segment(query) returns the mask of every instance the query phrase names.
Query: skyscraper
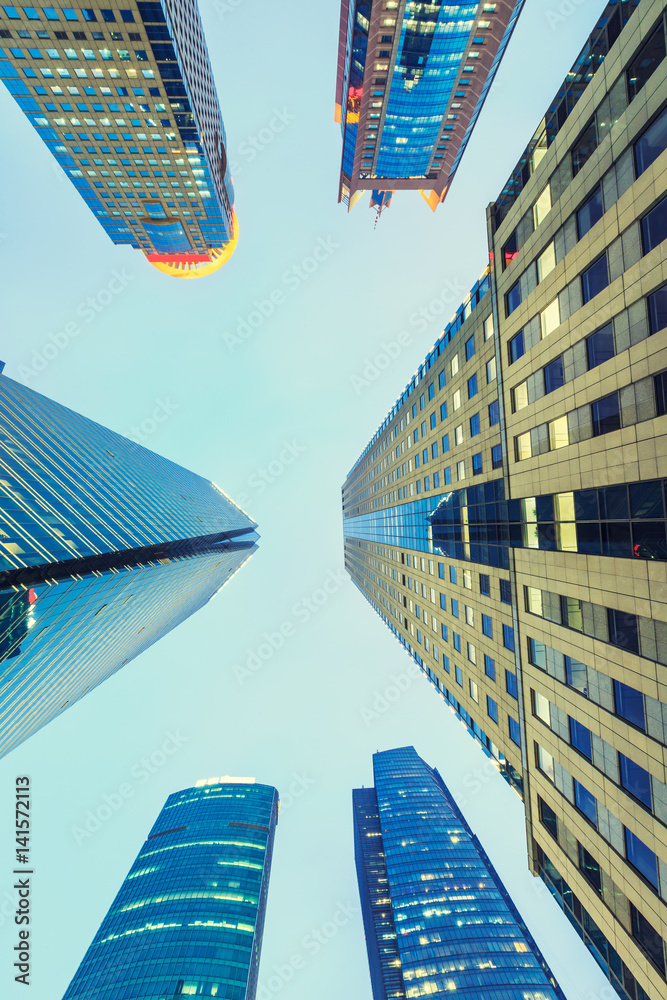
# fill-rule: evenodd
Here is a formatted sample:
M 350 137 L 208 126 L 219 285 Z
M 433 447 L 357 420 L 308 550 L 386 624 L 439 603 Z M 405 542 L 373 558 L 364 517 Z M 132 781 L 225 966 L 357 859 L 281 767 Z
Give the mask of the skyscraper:
M 248 778 L 221 777 L 203 781 L 168 798 L 65 993 L 63 1000 L 117 1000 L 121 997 L 147 997 L 171 1000 L 185 996 L 214 997 L 218 1000 L 255 1000 L 270 876 L 271 860 L 279 806 L 277 789 Z
M 124 0 L 124 8 L 0 6 L 0 77 L 30 122 L 114 243 L 142 249 L 148 261 L 166 274 L 194 279 L 219 269 L 234 252 L 238 235 L 233 208 L 233 189 L 227 157 L 225 133 L 196 0 L 153 2 Z
M 0 545 L 0 660 L 2 664 L 0 695 L 0 753 L 6 753 L 201 607 L 229 580 L 255 549 L 255 524 L 214 484 L 0 374 Z
M 487 214 L 491 265 L 488 273 L 426 358 L 350 473 L 343 494 L 347 567 L 359 588 L 525 801 L 531 868 L 541 875 L 623 1000 L 667 996 L 667 769 L 667 695 L 663 682 L 667 660 L 667 458 L 665 453 L 667 297 L 667 69 L 664 13 L 660 3 L 609 3 L 505 186 Z
M 501 996 L 507 1000 L 565 1000 L 559 987 L 476 836 L 471 831 L 437 771 L 429 767 L 411 746 L 373 754 L 374 787 L 353 790 L 356 863 L 374 1000 L 397 1000 L 425 995 L 439 997 L 455 995 L 470 998 Z
M 342 0 L 341 7 L 336 95 L 336 120 L 341 123 L 343 147 L 338 200 L 351 208 L 364 191 L 371 191 L 371 206 L 387 207 L 395 190 L 419 190 L 433 211 L 445 198 L 523 5 L 523 0 L 497 0 L 491 3 L 444 4 L 441 0 L 430 4 L 404 0 Z

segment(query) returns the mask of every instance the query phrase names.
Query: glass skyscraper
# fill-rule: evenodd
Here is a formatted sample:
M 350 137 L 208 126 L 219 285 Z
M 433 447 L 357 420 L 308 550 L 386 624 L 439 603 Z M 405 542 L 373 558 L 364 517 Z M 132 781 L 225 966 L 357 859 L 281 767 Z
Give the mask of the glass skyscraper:
M 340 25 L 335 119 L 341 123 L 343 146 L 338 200 L 351 208 L 366 189 L 372 192 L 371 206 L 387 207 L 395 190 L 419 190 L 433 210 L 444 200 L 520 13 L 524 0 L 496 0 L 490 3 L 422 3 L 411 0 L 342 0 Z
M 256 548 L 255 523 L 214 484 L 20 384 L 0 374 L 0 753 L 6 753 L 205 604 L 235 573 Z
M 226 139 L 197 2 L 123 0 L 124 7 L 45 7 L 0 5 L 0 79 L 114 243 L 140 248 L 151 263 L 165 273 L 182 278 L 196 278 L 221 268 L 234 251 L 238 235 L 233 208 L 233 190 L 226 150 Z
M 607 4 L 495 202 L 487 209 L 489 267 L 416 371 L 353 467 L 342 490 L 346 565 L 360 591 L 524 801 L 530 869 L 541 876 L 622 1000 L 667 996 L 667 691 L 662 682 L 667 663 L 667 460 L 663 433 L 667 411 L 667 268 L 667 36 L 664 7 L 656 0 L 612 0 Z
M 274 837 L 279 805 L 277 789 L 248 778 L 221 777 L 208 780 L 169 796 L 71 982 L 62 1000 L 174 1000 L 191 996 L 233 1000 L 255 1000 Z
M 356 863 L 374 1000 L 402 1000 L 420 996 L 449 997 L 453 994 L 476 1000 L 564 1000 L 564 996 L 478 840 L 468 826 L 437 771 L 429 767 L 411 746 L 373 754 L 374 787 L 353 790 L 353 799 Z

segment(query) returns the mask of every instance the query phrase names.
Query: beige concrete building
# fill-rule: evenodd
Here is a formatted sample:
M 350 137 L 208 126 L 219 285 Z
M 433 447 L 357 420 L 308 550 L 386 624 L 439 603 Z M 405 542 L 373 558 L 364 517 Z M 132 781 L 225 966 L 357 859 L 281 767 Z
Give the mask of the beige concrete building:
M 404 391 L 351 472 L 343 490 L 347 568 L 358 586 L 525 800 L 531 869 L 545 880 L 622 998 L 667 997 L 665 944 L 667 933 L 667 553 L 665 482 L 667 478 L 667 153 L 667 70 L 663 6 L 643 0 L 638 5 L 610 3 L 499 198 L 487 212 L 492 265 Z

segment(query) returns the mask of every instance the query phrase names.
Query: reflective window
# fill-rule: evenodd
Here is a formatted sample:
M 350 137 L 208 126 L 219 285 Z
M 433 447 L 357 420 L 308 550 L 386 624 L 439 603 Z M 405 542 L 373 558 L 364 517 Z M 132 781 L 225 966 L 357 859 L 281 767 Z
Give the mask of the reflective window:
M 515 259 L 518 254 L 517 234 L 515 230 L 511 235 L 504 245 L 501 252 L 502 266 L 503 270 Z
M 573 175 L 575 176 L 584 165 L 595 150 L 597 146 L 597 132 L 595 119 L 593 117 L 573 147 L 571 155 L 572 161 Z
M 590 730 L 575 719 L 570 716 L 569 723 L 571 744 L 585 756 L 592 761 L 592 740 Z
M 577 212 L 577 224 L 578 238 L 581 239 L 596 223 L 604 214 L 601 185 L 599 185 Z
M 666 972 L 663 941 L 659 934 L 634 905 L 630 903 L 632 930 L 633 936 L 640 945 L 664 978 Z
M 508 292 L 506 296 L 506 315 L 509 316 L 521 303 L 521 294 L 519 281 L 517 281 Z
M 667 238 L 667 198 L 663 198 L 641 221 L 643 246 L 644 254 L 648 253 Z
M 646 730 L 643 696 L 641 692 L 615 679 L 614 684 L 615 708 L 616 714 L 642 730 Z
M 637 176 L 641 175 L 657 158 L 667 147 L 667 107 L 649 127 L 635 144 L 635 160 Z
M 613 329 L 610 322 L 586 339 L 589 370 L 594 368 L 615 356 Z
M 500 418 L 499 413 L 499 400 L 495 400 L 488 406 L 489 418 L 489 423 L 491 427 L 499 423 Z
M 608 396 L 601 399 L 591 404 L 591 414 L 593 426 L 593 436 L 599 436 L 621 428 L 619 398 L 618 393 L 614 392 Z
M 655 854 L 643 841 L 627 828 L 625 828 L 625 837 L 627 858 L 631 865 L 638 871 L 657 889 L 658 883 L 657 858 Z
M 597 816 L 596 799 L 581 783 L 574 779 L 574 785 L 575 803 L 577 807 L 590 821 L 593 825 L 597 827 Z
M 546 802 L 540 798 L 539 801 L 541 822 L 545 827 L 554 839 L 558 840 L 558 823 L 556 814 Z
M 543 369 L 544 374 L 545 392 L 549 393 L 556 390 L 564 385 L 564 372 L 562 355 L 553 361 Z
M 648 38 L 627 70 L 628 87 L 630 101 L 634 98 L 648 80 L 665 56 L 665 39 L 663 26 L 661 22 L 652 35 Z
M 495 681 L 495 661 L 486 653 L 484 657 L 485 675 Z
M 511 364 L 518 360 L 524 353 L 524 344 L 523 329 L 511 339 L 508 346 L 509 350 L 509 363 Z
M 519 722 L 512 717 L 508 716 L 510 738 L 516 745 L 521 746 L 521 732 Z
M 648 297 L 650 323 L 651 335 L 667 327 L 667 285 L 664 285 Z
M 498 721 L 498 707 L 496 701 L 487 695 L 487 714 L 497 725 Z
M 621 784 L 628 792 L 650 809 L 652 808 L 651 779 L 649 772 L 623 754 L 619 753 Z
M 513 698 L 518 700 L 518 693 L 517 678 L 515 673 L 506 669 L 505 674 L 507 693 Z
M 583 302 L 586 303 L 601 292 L 609 283 L 607 263 L 607 257 L 605 253 L 592 264 L 587 270 L 583 272 L 581 277 L 582 287 Z

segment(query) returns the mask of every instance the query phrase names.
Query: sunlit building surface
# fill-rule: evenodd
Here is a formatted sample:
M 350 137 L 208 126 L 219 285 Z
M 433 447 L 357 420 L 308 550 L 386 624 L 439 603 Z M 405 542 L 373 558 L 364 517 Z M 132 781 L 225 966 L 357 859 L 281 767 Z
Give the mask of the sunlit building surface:
M 0 755 L 9 751 L 208 602 L 249 557 L 256 547 L 256 525 L 214 484 L 0 374 L 0 746 Z
M 276 789 L 249 778 L 214 778 L 169 796 L 64 995 L 64 1000 L 144 1000 L 177 1000 L 191 996 L 232 1000 L 255 1000 L 275 830 L 278 814 L 278 795 Z
M 667 75 L 664 12 L 660 3 L 610 3 L 499 197 L 487 212 L 491 266 L 411 380 L 356 463 L 343 488 L 346 564 L 355 584 L 525 802 L 531 866 L 545 881 L 622 1000 L 667 997 L 667 769 L 667 498 L 667 242 Z
M 149 261 L 166 274 L 194 279 L 219 269 L 233 253 L 238 235 L 233 208 L 233 187 L 227 158 L 225 132 L 196 0 L 155 2 L 128 0 L 123 8 L 0 6 L 0 76 L 10 93 L 113 242 L 141 249 Z
M 341 123 L 343 148 L 338 200 L 351 208 L 364 191 L 371 191 L 371 206 L 387 207 L 395 190 L 420 190 L 433 211 L 445 198 L 523 5 L 523 0 L 499 0 L 489 3 L 422 3 L 411 0 L 342 0 L 340 25 L 335 119 Z
M 411 746 L 373 754 L 374 787 L 353 790 L 356 863 L 374 1000 L 398 1000 L 420 996 L 480 998 L 511 1000 L 565 1000 L 543 958 L 476 836 L 471 831 L 437 771 L 429 767 Z

